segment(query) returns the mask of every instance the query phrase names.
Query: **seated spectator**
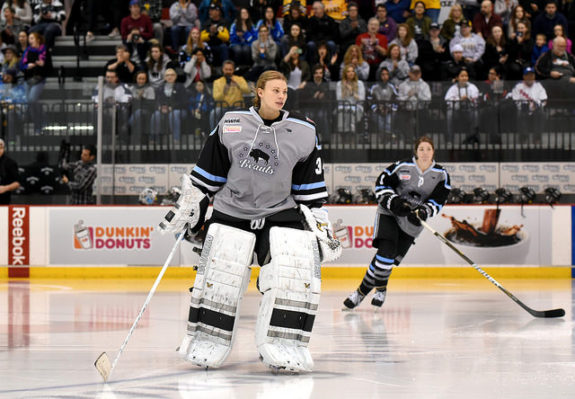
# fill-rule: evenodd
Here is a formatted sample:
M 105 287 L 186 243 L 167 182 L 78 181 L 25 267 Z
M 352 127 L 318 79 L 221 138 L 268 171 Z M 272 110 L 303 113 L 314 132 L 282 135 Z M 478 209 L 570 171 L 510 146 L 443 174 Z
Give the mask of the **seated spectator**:
M 197 48 L 193 51 L 191 59 L 187 61 L 184 67 L 184 72 L 186 76 L 185 87 L 188 88 L 194 83 L 200 80 L 206 82 L 211 78 L 212 74 L 211 68 L 209 64 L 208 64 L 201 48 Z
M 441 68 L 444 62 L 449 61 L 449 52 L 446 51 L 447 45 L 447 41 L 440 34 L 440 29 L 437 23 L 430 24 L 429 39 L 420 41 L 418 46 L 419 54 L 418 58 L 416 62 L 421 68 L 424 79 L 428 81 L 438 81 L 442 79 L 441 74 Z
M 396 44 L 399 46 L 402 58 L 406 60 L 410 65 L 414 64 L 418 56 L 418 47 L 410 32 L 409 28 L 407 24 L 402 23 L 398 27 L 398 32 L 397 37 L 389 44 Z
M 276 70 L 277 66 L 275 62 L 276 56 L 278 53 L 278 46 L 275 42 L 269 35 L 269 31 L 266 25 L 261 25 L 258 31 L 258 39 L 252 43 L 252 54 L 253 66 L 245 75 L 248 80 L 255 82 L 261 73 L 268 70 Z
M 300 105 L 315 123 L 320 139 L 320 144 L 329 141 L 329 135 L 331 132 L 329 121 L 329 114 L 330 106 L 325 106 L 333 100 L 333 96 L 330 90 L 328 81 L 324 78 L 324 70 L 323 66 L 316 64 L 312 69 L 312 73 L 313 77 L 311 81 L 307 83 L 303 89 L 300 98 Z
M 475 76 L 481 69 L 481 58 L 485 50 L 485 41 L 480 35 L 471 32 L 471 24 L 467 21 L 463 21 L 460 34 L 453 38 L 450 43 L 450 48 L 453 53 L 453 47 L 457 45 L 462 46 L 464 59 L 467 64 L 472 65 L 473 71 L 470 71 L 470 75 Z
M 511 17 L 514 10 L 518 5 L 518 0 L 495 0 L 494 3 L 493 11 L 496 15 L 500 17 L 502 22 L 503 26 L 508 26 Z
M 428 107 L 431 100 L 431 93 L 429 85 L 421 79 L 421 71 L 420 66 L 414 65 L 410 67 L 408 79 L 404 81 L 399 85 L 397 98 L 398 102 L 398 109 L 397 122 L 399 127 L 397 131 L 409 132 L 403 138 L 407 140 L 414 139 L 418 131 L 418 127 L 428 119 L 426 112 L 424 112 Z
M 129 122 L 131 129 L 131 144 L 143 144 L 149 142 L 150 133 L 151 117 L 155 109 L 156 92 L 150 84 L 148 80 L 148 73 L 143 70 L 136 72 L 135 83 L 129 87 L 132 96 L 131 103 L 131 116 Z
M 137 51 L 141 65 L 145 61 L 149 45 L 148 41 L 153 37 L 153 26 L 151 20 L 147 15 L 142 14 L 139 0 L 130 0 L 130 14 L 121 20 L 121 34 L 123 43 L 128 47 L 130 53 L 132 54 Z
M 416 1 L 413 10 L 413 15 L 407 19 L 406 23 L 409 29 L 411 36 L 417 41 L 422 40 L 428 37 L 429 31 L 430 26 L 433 21 L 429 16 L 425 15 L 426 10 L 424 1 Z
M 256 25 L 256 30 L 259 34 L 259 28 L 265 25 L 270 33 L 270 37 L 279 45 L 281 39 L 284 35 L 283 27 L 279 21 L 275 18 L 274 8 L 270 7 L 266 7 L 264 18 L 259 20 Z
M 169 68 L 164 71 L 164 81 L 156 90 L 156 109 L 152 116 L 152 141 L 157 140 L 168 126 L 172 134 L 172 140 L 175 145 L 180 144 L 181 134 L 182 122 L 185 117 L 188 106 L 188 99 L 186 91 L 182 84 L 176 83 L 177 77 L 176 70 Z
M 234 75 L 235 66 L 234 62 L 230 60 L 225 60 L 222 67 L 223 76 L 217 79 L 213 82 L 213 95 L 214 101 L 219 102 L 216 106 L 223 109 L 232 108 L 244 108 L 244 101 L 243 96 L 250 93 L 250 89 L 245 79 L 240 76 Z M 215 120 L 219 120 L 223 112 L 220 112 L 215 115 Z
M 473 28 L 474 32 L 486 40 L 490 37 L 493 26 L 504 27 L 501 18 L 497 15 L 493 13 L 493 4 L 491 0 L 483 0 L 481 3 L 480 13 L 476 14 L 473 20 Z
M 564 29 L 564 33 L 568 31 L 568 22 L 565 16 L 558 11 L 557 3 L 553 0 L 548 0 L 545 6 L 544 12 L 535 17 L 532 30 L 535 35 L 539 33 L 544 33 L 548 39 L 554 37 L 554 27 L 557 25 L 562 25 Z
M 350 3 L 348 7 L 349 15 L 339 23 L 339 27 L 340 45 L 341 47 L 340 51 L 345 52 L 350 45 L 356 43 L 356 37 L 366 32 L 367 32 L 367 23 L 359 16 L 358 9 L 358 5 L 355 3 Z
M 149 54 L 146 60 L 145 66 L 148 73 L 148 81 L 152 87 L 157 88 L 163 83 L 165 72 L 168 68 L 176 68 L 177 64 L 171 60 L 169 56 L 165 54 L 162 48 L 159 44 L 153 44 L 150 48 Z
M 302 50 L 297 46 L 293 46 L 282 60 L 279 69 L 287 78 L 288 94 L 288 106 L 285 108 L 295 109 L 299 109 L 299 91 L 304 88 L 306 84 L 311 78 L 311 73 L 309 65 L 302 56 Z
M 286 1 L 290 0 L 285 0 L 283 9 L 284 13 L 283 20 L 283 28 L 286 35 L 290 30 L 291 26 L 294 24 L 298 24 L 303 31 L 305 31 L 307 26 L 307 11 L 305 5 L 306 1 L 304 0 L 301 2 L 298 0 L 291 1 L 292 6 L 291 6 L 286 9 Z
M 384 67 L 379 70 L 378 81 L 371 87 L 369 97 L 371 104 L 371 108 L 372 112 L 370 116 L 370 123 L 372 127 L 372 130 L 383 133 L 387 135 L 393 135 L 392 115 L 397 109 L 397 105 L 394 101 L 398 95 L 397 88 L 390 82 L 390 72 Z
M 479 143 L 478 118 L 478 113 L 477 109 L 479 97 L 479 89 L 474 84 L 469 82 L 469 75 L 466 68 L 461 68 L 457 77 L 456 82 L 448 90 L 444 98 L 447 106 L 447 141 L 451 144 L 454 140 L 454 123 L 456 129 L 465 133 L 465 137 L 464 144 Z
M 368 80 L 374 81 L 376 76 L 376 70 L 387 54 L 387 49 L 388 45 L 387 38 L 383 35 L 379 33 L 379 20 L 376 18 L 370 18 L 368 25 L 368 31 L 365 33 L 357 36 L 355 44 L 360 47 L 363 57 L 369 66 L 369 73 Z M 365 80 L 360 77 L 360 79 Z
M 24 104 L 27 102 L 26 95 L 26 89 L 24 84 L 18 82 L 18 77 L 19 71 L 16 69 L 8 69 L 2 73 L 2 80 L 0 84 L 0 103 L 13 105 L 18 104 Z M 7 133 L 7 137 L 17 137 L 23 130 L 23 123 L 25 112 L 25 108 L 21 106 L 3 106 L 2 111 L 4 134 Z
M 340 22 L 348 15 L 348 5 L 346 0 L 321 0 L 324 6 L 326 15 L 334 19 L 335 21 Z
M 336 84 L 336 98 L 339 104 L 335 112 L 337 117 L 337 131 L 341 133 L 355 133 L 357 126 L 363 117 L 364 109 L 363 103 L 366 98 L 366 93 L 364 83 L 360 81 L 353 65 L 349 65 L 344 68 L 342 79 Z
M 565 39 L 561 37 L 553 39 L 553 49 L 542 55 L 537 62 L 535 69 L 539 75 L 546 79 L 551 79 L 571 83 L 575 83 L 575 58 L 570 54 L 566 52 L 567 43 Z
M 34 26 L 30 30 L 30 32 L 37 32 L 44 36 L 46 45 L 48 49 L 52 49 L 54 47 L 55 37 L 62 35 L 62 30 L 61 23 L 65 20 L 66 16 L 63 4 L 58 0 L 43 0 L 36 5 L 33 11 Z
M 171 29 L 171 37 L 172 47 L 176 52 L 181 46 L 180 38 L 183 33 L 185 38 L 188 38 L 190 32 L 193 27 L 200 27 L 197 7 L 189 0 L 177 0 L 170 6 L 169 13 L 172 24 Z
M 442 37 L 443 37 L 448 41 L 452 40 L 454 36 L 460 34 L 460 28 L 465 18 L 463 15 L 462 6 L 456 2 L 451 8 L 447 19 L 443 23 L 440 33 Z
M 42 133 L 42 109 L 39 100 L 43 90 L 48 72 L 48 66 L 49 64 L 47 50 L 45 45 L 43 36 L 36 32 L 31 32 L 28 39 L 29 44 L 22 57 L 20 63 L 20 70 L 24 73 L 24 77 L 27 87 L 26 96 L 35 131 L 38 135 Z
M 553 30 L 554 34 L 554 38 L 558 37 L 562 37 L 566 40 L 567 44 L 566 51 L 570 54 L 572 54 L 572 42 L 569 38 L 565 36 L 564 27 L 559 24 L 554 26 Z M 553 48 L 553 40 L 549 40 L 548 44 L 548 48 L 551 49 Z
M 111 60 L 107 62 L 105 66 L 105 70 L 114 70 L 116 73 L 120 81 L 125 84 L 131 84 L 134 80 L 134 73 L 136 69 L 135 64 L 131 60 L 131 55 L 129 51 L 128 47 L 122 44 L 116 47 L 116 58 Z
M 404 81 L 408 78 L 409 68 L 409 64 L 405 60 L 401 58 L 400 47 L 396 44 L 390 44 L 388 51 L 388 58 L 386 59 L 380 64 L 376 73 L 376 76 L 381 76 L 381 70 L 386 69 L 390 77 L 390 83 L 397 87 Z
M 458 44 L 451 47 L 451 55 L 452 59 L 447 62 L 443 67 L 442 74 L 442 80 L 450 81 L 455 82 L 460 70 L 464 67 L 467 69 L 469 77 L 473 80 L 475 79 L 475 72 L 473 67 L 473 63 L 470 63 L 465 60 L 463 56 L 463 47 Z
M 277 15 L 277 12 L 281 4 L 279 0 L 249 0 L 249 10 L 253 21 L 258 21 L 265 18 L 265 12 L 268 7 L 272 7 L 274 11 L 274 15 Z
M 1 50 L 4 55 L 4 60 L 1 69 L 1 73 L 3 74 L 10 70 L 11 71 L 15 71 L 16 73 L 14 84 L 18 81 L 23 77 L 21 72 L 19 69 L 19 65 L 20 59 L 18 56 L 16 47 L 14 45 L 10 45 Z
M 351 65 L 354 69 L 359 80 L 364 81 L 368 79 L 369 75 L 370 66 L 363 58 L 362 53 L 358 45 L 353 45 L 349 47 L 344 56 L 343 62 L 340 65 L 340 79 L 344 78 L 343 77 L 345 68 Z
M 339 33 L 338 26 L 334 19 L 325 14 L 325 5 L 320 1 L 316 0 L 313 4 L 313 16 L 308 19 L 307 29 L 306 31 L 308 63 L 313 64 L 317 63 L 319 60 L 315 57 L 319 42 L 325 42 L 331 55 L 337 54 L 337 48 L 336 43 Z
M 493 26 L 491 34 L 487 41 L 484 53 L 482 57 L 482 63 L 487 73 L 490 68 L 495 67 L 499 68 L 500 70 L 504 70 L 509 58 L 508 48 L 505 37 L 503 34 L 503 28 L 499 26 Z
M 539 34 L 537 34 L 534 46 L 533 45 L 531 60 L 531 65 L 536 65 L 537 61 L 540 57 L 540 56 L 550 50 L 546 43 L 547 41 L 546 36 L 542 33 Z
M 257 39 L 257 32 L 250 18 L 249 12 L 247 8 L 241 8 L 236 21 L 232 25 L 230 29 L 230 49 L 232 54 L 232 58 L 238 65 L 251 65 L 252 62 L 251 57 L 251 43 Z
M 284 19 L 290 15 L 293 9 L 297 9 L 299 12 L 299 14 L 305 16 L 307 13 L 307 4 L 306 0 L 283 0 L 282 9 L 282 15 Z M 284 25 L 284 29 L 287 33 L 287 30 Z
M 9 7 L 3 9 L 4 20 L 0 24 L 0 29 L 2 42 L 9 45 L 17 43 L 18 35 L 20 32 L 25 30 L 25 26 L 21 22 L 21 21 L 15 18 L 15 13 L 13 8 Z
M 25 0 L 8 0 L 3 3 L 1 10 L 0 20 L 2 23 L 6 22 L 6 17 L 4 11 L 7 8 L 12 8 L 14 11 L 14 20 L 24 26 L 24 28 L 28 27 L 32 24 L 33 18 L 33 14 L 31 6 L 29 1 Z
M 28 35 L 25 31 L 21 31 L 18 35 L 18 40 L 16 44 L 17 51 L 19 56 L 23 55 L 24 52 L 28 46 Z
M 210 46 L 205 42 L 201 40 L 201 36 L 200 31 L 197 27 L 192 28 L 188 37 L 186 45 L 181 48 L 180 55 L 180 64 L 184 64 L 191 59 L 193 51 L 197 48 L 201 49 L 205 58 L 206 58 L 207 63 L 211 65 L 213 62 L 213 55 Z
M 545 88 L 539 83 L 535 81 L 536 77 L 534 68 L 528 66 L 523 73 L 523 81 L 516 84 L 510 95 L 516 105 L 518 111 L 517 118 L 517 131 L 521 133 L 522 143 L 527 138 L 526 133 L 529 135 L 536 134 L 535 142 L 540 142 L 540 136 L 543 131 L 543 124 L 545 116 L 543 110 L 547 102 L 548 97 Z
M 515 38 L 517 25 L 520 21 L 530 28 L 531 28 L 531 24 L 530 20 L 527 16 L 524 9 L 521 5 L 517 5 L 513 10 L 508 22 L 507 29 L 507 39 L 511 39 Z
M 531 34 L 527 25 L 522 22 L 518 23 L 515 38 L 509 41 L 507 48 L 508 57 L 506 65 L 506 79 L 511 80 L 521 80 L 524 68 L 531 66 L 531 55 L 533 46 L 533 42 L 531 38 Z
M 388 14 L 393 20 L 399 24 L 404 23 L 409 16 L 411 15 L 409 11 L 411 3 L 411 0 L 388 0 L 385 4 Z
M 427 0 L 423 1 L 419 0 L 412 0 L 411 3 L 410 8 L 412 11 L 412 15 L 416 14 L 415 8 L 419 2 L 423 3 L 424 10 L 425 16 L 430 17 L 431 21 L 437 23 L 440 13 L 441 5 L 439 0 Z
M 205 84 L 202 80 L 199 80 L 194 83 L 190 104 L 190 113 L 194 121 L 195 128 L 194 132 L 196 136 L 207 136 L 215 123 L 214 118 L 214 101 Z
M 282 38 L 280 44 L 281 54 L 283 58 L 290 50 L 294 46 L 298 46 L 302 50 L 302 54 L 306 55 L 305 54 L 306 43 L 303 32 L 299 24 L 294 23 L 290 26 L 290 30 Z
M 98 87 L 95 88 L 92 98 L 97 107 L 102 106 L 103 112 L 103 123 L 102 130 L 109 134 L 117 134 L 120 142 L 128 144 L 129 138 L 126 133 L 129 132 L 128 126 L 130 119 L 129 106 L 132 99 L 132 93 L 125 84 L 121 83 L 115 70 L 106 70 L 105 79 L 102 92 L 103 103 L 99 104 L 99 98 Z M 115 132 L 112 131 L 114 124 L 112 119 L 116 118 L 117 123 Z M 97 126 L 97 112 L 94 112 L 94 126 Z
M 209 9 L 213 5 L 218 5 L 221 9 L 222 14 L 221 16 L 223 20 L 227 21 L 231 21 L 235 20 L 236 16 L 236 7 L 232 0 L 201 0 L 199 8 L 199 14 L 200 22 L 202 26 L 211 18 Z M 255 16 L 251 15 L 254 19 L 255 21 Z
M 228 59 L 228 44 L 230 36 L 227 27 L 228 23 L 222 16 L 222 9 L 217 3 L 211 3 L 209 9 L 209 18 L 202 27 L 201 40 L 209 45 L 213 54 L 213 66 L 220 66 L 224 60 Z
M 378 4 L 376 8 L 376 17 L 380 23 L 378 33 L 385 35 L 388 42 L 392 41 L 395 37 L 397 33 L 397 24 L 388 14 L 387 9 L 384 4 Z
M 325 42 L 320 42 L 317 48 L 316 54 L 312 55 L 310 58 L 308 53 L 308 58 L 317 59 L 319 64 L 323 69 L 323 78 L 328 81 L 336 80 L 339 75 L 339 64 L 337 63 L 338 53 L 330 53 L 328 46 Z

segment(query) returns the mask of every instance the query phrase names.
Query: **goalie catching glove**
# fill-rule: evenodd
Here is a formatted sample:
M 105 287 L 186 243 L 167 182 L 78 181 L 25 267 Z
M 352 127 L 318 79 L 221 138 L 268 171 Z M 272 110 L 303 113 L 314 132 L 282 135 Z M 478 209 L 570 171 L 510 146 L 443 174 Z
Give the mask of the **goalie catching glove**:
M 209 203 L 209 197 L 192 184 L 190 175 L 183 175 L 182 182 L 181 193 L 172 209 L 165 215 L 164 219 L 160 224 L 160 231 L 163 233 L 169 232 L 176 233 L 181 233 L 186 227 L 188 231 L 188 235 L 195 235 L 200 231 L 204 223 L 207 210 Z
M 322 261 L 333 261 L 340 257 L 342 252 L 342 247 L 340 242 L 334 238 L 331 223 L 328 218 L 328 213 L 326 209 L 322 208 L 310 208 L 300 203 L 300 208 L 305 220 L 306 224 L 310 231 L 315 234 L 319 245 Z

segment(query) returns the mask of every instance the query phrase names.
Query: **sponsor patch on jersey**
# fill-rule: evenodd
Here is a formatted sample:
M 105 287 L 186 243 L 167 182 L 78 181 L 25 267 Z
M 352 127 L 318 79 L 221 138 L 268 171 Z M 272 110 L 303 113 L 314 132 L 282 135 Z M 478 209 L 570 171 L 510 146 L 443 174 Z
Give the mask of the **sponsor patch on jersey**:
M 240 118 L 228 118 L 230 119 L 225 119 L 224 122 L 226 124 L 236 124 L 240 123 Z
M 402 180 L 409 180 L 411 179 L 411 175 L 407 174 L 399 174 L 399 179 Z
M 224 125 L 223 129 L 223 133 L 238 133 L 242 131 L 242 126 L 238 125 Z

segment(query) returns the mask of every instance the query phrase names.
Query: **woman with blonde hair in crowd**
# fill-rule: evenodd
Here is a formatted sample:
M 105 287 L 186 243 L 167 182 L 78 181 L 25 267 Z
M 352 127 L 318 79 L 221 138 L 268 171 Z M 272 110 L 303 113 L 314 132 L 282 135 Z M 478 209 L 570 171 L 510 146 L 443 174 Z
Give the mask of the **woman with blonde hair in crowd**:
M 443 23 L 440 33 L 440 35 L 449 41 L 457 34 L 460 32 L 460 28 L 462 23 L 464 19 L 463 10 L 461 4 L 455 3 L 451 8 L 447 19 Z
M 369 64 L 364 60 L 362 55 L 361 48 L 357 45 L 350 45 L 344 55 L 343 61 L 340 66 L 340 78 L 343 79 L 344 69 L 348 66 L 353 66 L 359 80 L 366 81 L 369 75 Z
M 354 133 L 358 122 L 363 118 L 364 109 L 363 104 L 366 98 L 366 90 L 363 82 L 359 80 L 355 68 L 350 64 L 344 67 L 341 81 L 337 82 L 336 89 L 336 98 L 339 104 L 336 111 L 337 119 L 338 131 Z

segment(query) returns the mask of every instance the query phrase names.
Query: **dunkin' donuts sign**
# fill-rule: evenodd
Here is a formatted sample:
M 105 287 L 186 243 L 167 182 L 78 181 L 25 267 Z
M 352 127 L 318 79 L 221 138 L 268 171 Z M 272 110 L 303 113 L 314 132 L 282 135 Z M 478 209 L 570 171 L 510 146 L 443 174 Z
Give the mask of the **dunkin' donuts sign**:
M 8 265 L 21 266 L 29 265 L 29 206 L 9 206 L 8 240 Z

